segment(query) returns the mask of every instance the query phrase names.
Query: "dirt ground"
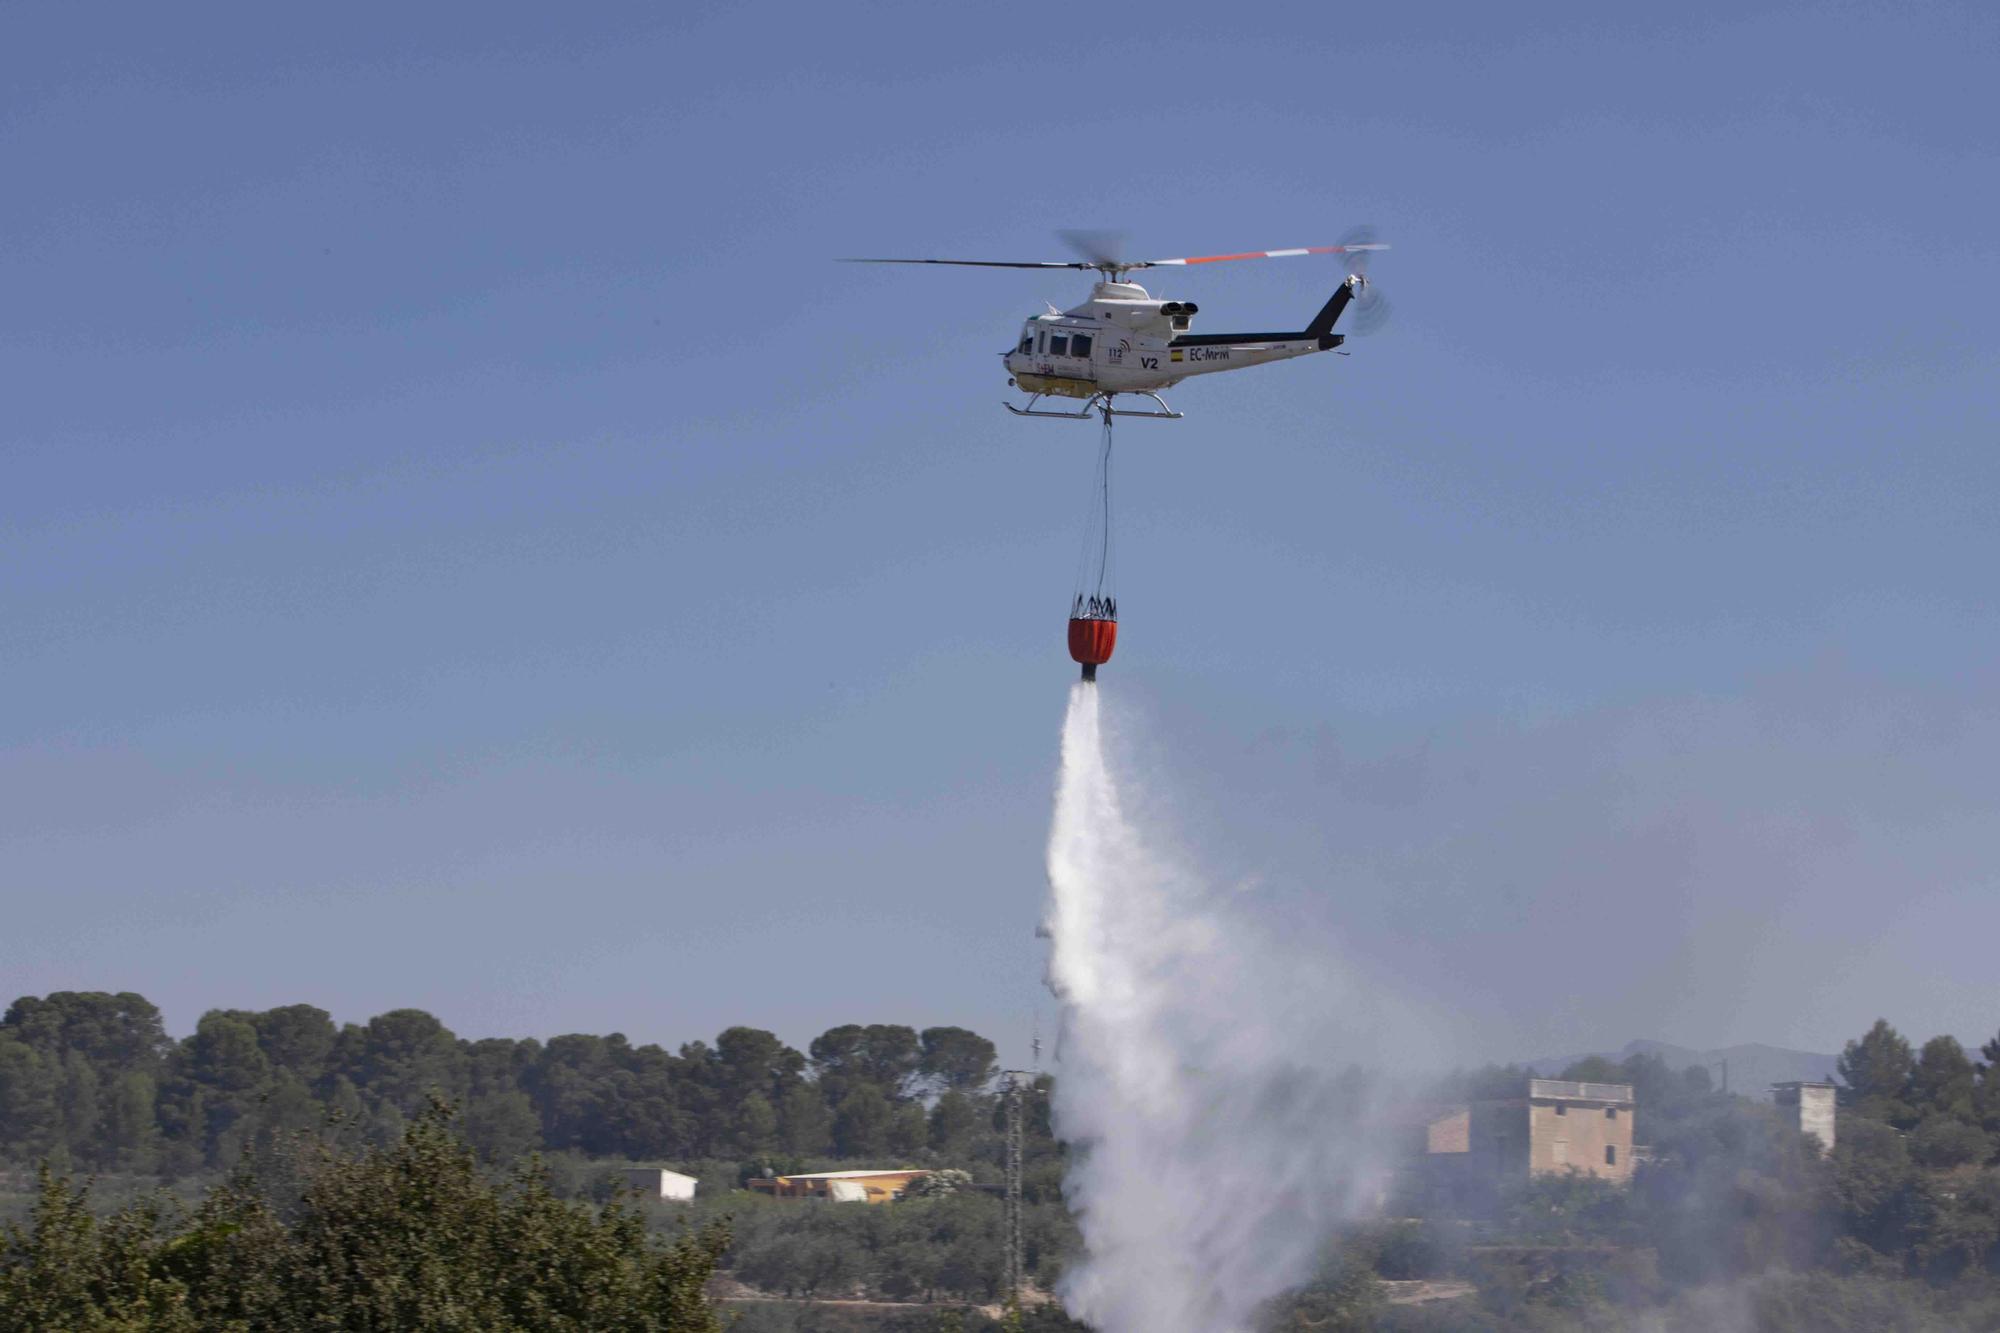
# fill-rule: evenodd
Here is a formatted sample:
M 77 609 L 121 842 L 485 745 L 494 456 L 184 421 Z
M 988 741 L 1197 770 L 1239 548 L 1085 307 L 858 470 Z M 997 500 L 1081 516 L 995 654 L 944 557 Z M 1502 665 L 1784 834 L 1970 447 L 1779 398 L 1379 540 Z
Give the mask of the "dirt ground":
M 1454 1280 L 1385 1280 L 1381 1283 L 1387 1303 L 1394 1305 L 1411 1305 L 1455 1299 L 1475 1294 L 1477 1289 L 1472 1283 Z

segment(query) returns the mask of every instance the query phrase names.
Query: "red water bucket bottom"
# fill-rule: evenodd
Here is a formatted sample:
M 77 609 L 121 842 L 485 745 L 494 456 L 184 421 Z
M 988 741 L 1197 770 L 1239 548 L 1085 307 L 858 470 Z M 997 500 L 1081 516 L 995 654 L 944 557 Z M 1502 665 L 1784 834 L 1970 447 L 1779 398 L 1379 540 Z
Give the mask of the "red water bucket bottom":
M 1071 618 L 1068 623 L 1068 649 L 1073 660 L 1083 665 L 1098 665 L 1109 661 L 1113 655 L 1117 632 L 1117 622 L 1112 620 Z

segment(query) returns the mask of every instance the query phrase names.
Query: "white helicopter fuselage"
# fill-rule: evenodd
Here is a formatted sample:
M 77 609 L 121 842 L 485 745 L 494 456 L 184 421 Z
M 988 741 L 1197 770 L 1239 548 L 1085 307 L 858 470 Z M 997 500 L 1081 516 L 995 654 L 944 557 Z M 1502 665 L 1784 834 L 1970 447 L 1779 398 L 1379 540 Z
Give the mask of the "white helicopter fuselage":
M 1234 370 L 1332 349 L 1342 340 L 1305 333 L 1194 335 L 1189 332 L 1196 305 L 1155 299 L 1135 282 L 1097 282 L 1090 300 L 1070 310 L 1035 316 L 1026 321 L 1015 347 L 1002 354 L 1013 383 L 1033 394 L 1086 399 L 1099 394 L 1157 392 L 1194 375 Z

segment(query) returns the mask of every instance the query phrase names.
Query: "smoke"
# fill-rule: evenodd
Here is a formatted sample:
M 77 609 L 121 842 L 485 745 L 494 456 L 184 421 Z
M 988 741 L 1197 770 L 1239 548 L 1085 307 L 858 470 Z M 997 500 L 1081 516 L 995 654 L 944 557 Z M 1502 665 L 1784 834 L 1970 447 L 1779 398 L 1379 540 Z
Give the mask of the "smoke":
M 1055 1108 L 1058 1132 L 1077 1149 L 1064 1186 L 1086 1246 L 1060 1291 L 1068 1310 L 1104 1333 L 1245 1333 L 1266 1303 L 1314 1275 L 1339 1224 L 1374 1210 L 1398 1153 L 1389 1109 L 1409 1094 L 1352 1072 L 1356 1067 L 1413 1074 L 1542 1051 L 1604 1049 L 1661 1030 L 1740 1038 L 1861 1032 L 1875 1014 L 1923 1010 L 1919 1028 L 1990 1032 L 1990 989 L 1977 991 L 1980 890 L 1989 887 L 2000 714 L 1984 681 L 1948 696 L 1850 676 L 1836 665 L 1714 698 L 1633 701 L 1568 714 L 1445 726 L 1415 740 L 1325 727 L 1269 733 L 1252 745 L 1190 725 L 1169 726 L 1176 753 L 1140 761 L 1095 688 L 1071 698 L 1049 848 L 1051 980 L 1064 1005 Z M 1641 1141 L 1665 1145 L 1655 1186 L 1631 1195 L 1629 1216 L 1663 1269 L 1592 1310 L 1642 1328 L 1821 1327 L 1820 1304 L 1884 1311 L 1885 1327 L 1989 1326 L 1968 1315 L 1982 1288 L 1952 1296 L 1873 1271 L 1840 1277 L 1818 1248 L 1853 1225 L 1820 1173 L 1759 1132 L 1748 1107 L 1690 1106 L 1673 1133 L 1664 1107 L 1639 1109 Z M 1225 799 L 1163 817 L 1156 813 L 1177 760 Z M 1204 873 L 1181 837 L 1228 866 L 1254 866 L 1271 884 Z M 1880 1258 L 1892 1270 L 1930 1234 L 1915 1223 Z M 1547 1314 L 1542 1292 L 1520 1318 Z
M 1354 1065 L 1380 1057 L 1357 1034 L 1374 1025 L 1366 988 L 1324 945 L 1296 940 L 1253 890 L 1215 887 L 1135 825 L 1107 759 L 1097 688 L 1079 684 L 1071 695 L 1049 851 L 1050 980 L 1064 1007 L 1054 1109 L 1057 1131 L 1076 1151 L 1064 1188 L 1081 1226 L 1087 1255 L 1066 1277 L 1061 1295 L 1070 1312 L 1105 1333 L 1241 1333 L 1260 1304 L 1306 1279 L 1336 1223 L 1375 1203 L 1386 1183 L 1381 1126 L 1370 1114 L 1371 1088 Z

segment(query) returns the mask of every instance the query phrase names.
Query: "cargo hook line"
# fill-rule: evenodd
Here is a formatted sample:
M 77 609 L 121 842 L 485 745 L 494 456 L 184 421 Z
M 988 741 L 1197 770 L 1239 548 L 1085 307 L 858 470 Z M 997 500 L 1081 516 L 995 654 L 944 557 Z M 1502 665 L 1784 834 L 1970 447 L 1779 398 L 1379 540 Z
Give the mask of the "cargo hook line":
M 1101 503 L 1101 527 L 1096 592 L 1102 597 L 1108 571 L 1111 534 L 1111 489 L 1113 437 L 1113 411 L 1108 401 L 1100 408 L 1103 422 L 1098 485 Z

